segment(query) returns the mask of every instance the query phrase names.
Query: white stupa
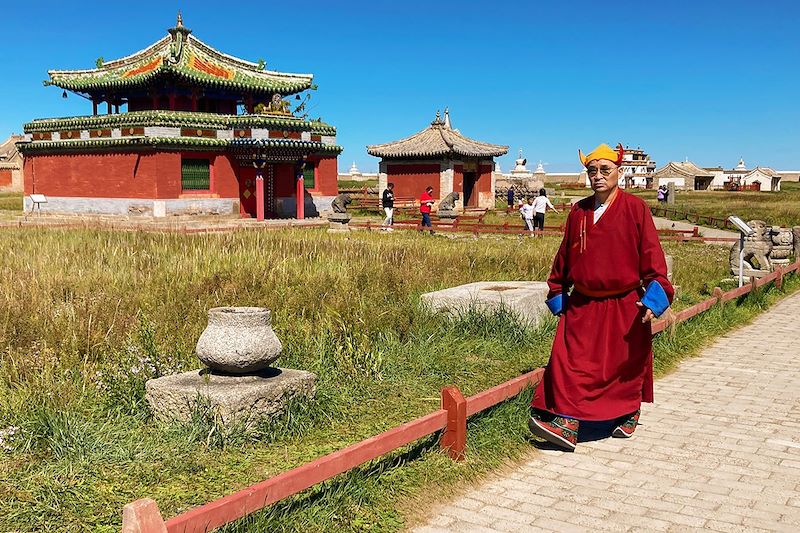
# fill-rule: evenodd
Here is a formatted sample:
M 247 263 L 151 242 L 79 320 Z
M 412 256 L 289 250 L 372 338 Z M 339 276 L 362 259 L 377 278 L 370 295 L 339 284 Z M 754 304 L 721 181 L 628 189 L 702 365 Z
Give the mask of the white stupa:
M 510 173 L 510 177 L 513 179 L 528 179 L 532 177 L 532 174 L 526 167 L 527 160 L 523 157 L 521 148 L 519 151 L 519 158 L 515 161 L 515 165 L 514 169 Z
M 743 162 L 743 158 L 740 158 L 740 160 L 735 170 L 740 171 L 747 171 L 747 168 L 744 161 Z
M 357 167 L 356 163 L 354 161 L 349 171 L 349 175 L 352 176 L 359 176 L 362 174 L 360 170 Z
M 546 174 L 546 172 L 541 161 L 541 159 L 538 164 L 536 169 L 533 174 L 535 178 L 543 182 Z

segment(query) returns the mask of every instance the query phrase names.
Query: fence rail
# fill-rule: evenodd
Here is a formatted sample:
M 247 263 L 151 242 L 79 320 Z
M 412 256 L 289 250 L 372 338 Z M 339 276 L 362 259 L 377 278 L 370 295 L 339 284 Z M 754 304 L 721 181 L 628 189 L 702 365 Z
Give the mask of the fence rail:
M 144 498 L 126 505 L 123 510 L 122 533 L 203 533 L 222 526 L 352 469 L 417 440 L 443 430 L 439 444 L 453 460 L 461 460 L 465 456 L 467 435 L 466 424 L 468 417 L 492 407 L 518 394 L 528 386 L 535 386 L 541 379 L 544 369 L 539 368 L 465 399 L 456 386 L 445 387 L 441 393 L 441 408 L 431 413 L 234 493 L 183 513 L 164 521 L 155 500 Z M 665 330 L 671 325 L 685 321 L 725 302 L 744 296 L 759 287 L 772 283 L 780 289 L 786 274 L 800 272 L 800 257 L 796 262 L 759 279 L 750 277 L 750 284 L 725 292 L 716 287 L 711 298 L 676 313 L 672 320 L 657 320 L 652 323 L 652 331 L 654 335 Z
M 563 235 L 565 228 L 563 224 L 559 226 L 545 226 L 543 231 L 531 231 L 517 223 L 511 223 L 507 221 L 503 224 L 470 223 L 461 222 L 460 217 L 451 221 L 434 220 L 431 227 L 423 226 L 420 221 L 403 220 L 395 222 L 390 229 L 422 232 L 429 231 L 449 233 L 471 233 L 476 236 L 483 234 L 516 235 Z M 685 242 L 734 242 L 739 240 L 731 237 L 704 237 L 699 235 L 699 229 L 696 227 L 690 230 L 659 229 L 658 232 L 661 240 Z M 390 227 L 369 220 L 364 222 L 350 222 L 349 227 L 371 230 L 386 230 Z
M 709 225 L 717 225 L 725 229 L 736 229 L 727 218 L 716 217 L 708 215 L 699 214 L 673 208 L 669 208 L 656 206 L 650 206 L 651 213 L 655 216 L 662 216 L 674 220 L 682 220 L 684 219 L 697 224 L 705 223 Z

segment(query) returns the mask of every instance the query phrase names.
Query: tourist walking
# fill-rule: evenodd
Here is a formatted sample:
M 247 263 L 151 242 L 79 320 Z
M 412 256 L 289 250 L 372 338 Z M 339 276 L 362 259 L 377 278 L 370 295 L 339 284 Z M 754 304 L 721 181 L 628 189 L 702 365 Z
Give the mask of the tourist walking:
M 594 194 L 573 206 L 567 218 L 565 235 L 555 258 L 548 281 L 549 291 L 547 304 L 553 314 L 560 316 L 549 361 L 534 395 L 529 426 L 533 433 L 562 448 L 573 451 L 576 446 L 580 421 L 614 421 L 613 437 L 631 437 L 638 423 L 641 402 L 653 402 L 652 347 L 651 320 L 665 311 L 671 303 L 674 291 L 667 277 L 666 262 L 649 208 L 644 201 L 617 188 L 624 151 L 621 145 L 615 150 L 604 144 L 585 156 L 579 151 L 580 160 L 586 168 Z
M 507 205 L 510 210 L 514 207 L 515 196 L 515 192 L 513 188 L 514 187 L 509 187 L 508 191 L 507 192 Z
M 534 204 L 534 200 L 532 197 L 528 197 L 527 203 L 521 205 L 520 210 L 521 216 L 523 220 L 528 231 L 533 232 L 534 230 L 534 215 L 535 211 Z
M 385 214 L 385 218 L 383 225 L 388 227 L 390 231 L 393 224 L 394 196 L 393 189 L 395 185 L 391 182 L 387 184 L 387 188 L 382 192 L 382 204 Z
M 549 208 L 557 213 L 560 213 L 553 205 L 547 197 L 545 188 L 541 188 L 539 191 L 539 196 L 533 201 L 534 213 L 534 229 L 540 231 L 544 230 L 545 215 L 547 208 Z
M 434 200 L 432 196 L 433 191 L 433 187 L 428 186 L 425 191 L 421 196 L 420 201 L 420 212 L 422 216 L 422 226 L 432 228 L 432 225 L 430 216 L 432 205 L 434 204 Z M 433 234 L 432 229 L 430 234 Z

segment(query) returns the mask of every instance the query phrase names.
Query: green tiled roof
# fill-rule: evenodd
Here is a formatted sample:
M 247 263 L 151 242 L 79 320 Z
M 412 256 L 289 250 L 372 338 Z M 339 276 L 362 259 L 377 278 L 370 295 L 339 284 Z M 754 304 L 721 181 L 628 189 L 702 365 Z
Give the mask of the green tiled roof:
M 38 141 L 18 144 L 18 148 L 23 154 L 35 152 L 69 152 L 77 150 L 82 152 L 91 151 L 99 151 L 109 149 L 126 149 L 149 148 L 197 150 L 216 149 L 226 149 L 232 146 L 242 146 L 241 142 L 224 139 L 184 137 L 151 137 L 134 136 L 130 137 L 53 141 Z M 259 141 L 259 145 L 264 147 L 278 149 L 309 151 L 316 153 L 338 154 L 344 149 L 337 145 L 327 145 L 313 141 L 303 141 L 288 139 L 270 139 Z
M 336 135 L 336 127 L 317 121 L 307 121 L 295 118 L 254 114 L 248 115 L 224 115 L 208 113 L 157 110 L 140 111 L 117 114 L 85 116 L 51 119 L 40 119 L 24 124 L 25 133 L 43 132 L 73 129 L 94 129 L 124 127 L 144 127 L 155 126 L 201 128 L 210 129 L 262 128 L 295 131 L 306 131 L 322 135 Z
M 191 31 L 184 27 L 180 20 L 177 26 L 169 30 L 169 35 L 141 51 L 126 57 L 105 63 L 98 59 L 98 69 L 49 71 L 50 80 L 45 81 L 45 85 L 54 85 L 68 90 L 85 93 L 100 92 L 119 92 L 125 89 L 145 87 L 156 77 L 167 73 L 201 87 L 256 93 L 290 95 L 312 87 L 313 76 L 309 74 L 292 74 L 265 70 L 263 62 L 253 63 L 219 52 L 191 35 Z

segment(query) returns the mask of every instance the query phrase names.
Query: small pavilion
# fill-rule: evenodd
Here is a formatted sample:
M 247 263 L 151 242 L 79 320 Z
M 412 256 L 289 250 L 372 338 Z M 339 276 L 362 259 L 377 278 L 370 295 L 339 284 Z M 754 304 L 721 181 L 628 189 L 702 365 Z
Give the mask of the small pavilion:
M 179 14 L 176 25 L 163 38 L 133 55 L 111 61 L 98 58 L 93 69 L 49 71 L 46 84 L 86 99 L 91 105 L 92 115 L 36 120 L 24 125 L 25 139 L 17 145 L 23 154 L 26 207 L 30 208 L 30 193 L 47 195 L 43 210 L 53 212 L 159 216 L 189 214 L 233 215 L 248 218 L 303 217 L 328 208 L 337 191 L 337 156 L 343 149 L 336 144 L 336 129 L 318 119 L 310 121 L 303 112 L 314 86 L 311 74 L 294 74 L 267 70 L 265 61 L 251 62 L 222 53 L 192 35 Z
M 490 144 L 470 139 L 451 127 L 449 112 L 446 108 L 443 120 L 439 112 L 427 128 L 407 138 L 384 144 L 367 146 L 367 151 L 370 155 L 381 158 L 379 165 L 379 190 L 385 189 L 388 182 L 395 183 L 394 193 L 398 197 L 419 197 L 428 185 L 434 188 L 434 199 L 441 199 L 452 192 L 458 192 L 465 207 L 493 208 L 495 204 L 493 175 L 494 158 L 508 153 L 508 146 Z

